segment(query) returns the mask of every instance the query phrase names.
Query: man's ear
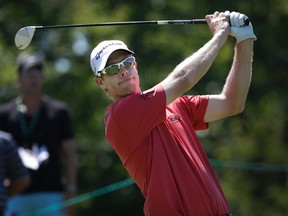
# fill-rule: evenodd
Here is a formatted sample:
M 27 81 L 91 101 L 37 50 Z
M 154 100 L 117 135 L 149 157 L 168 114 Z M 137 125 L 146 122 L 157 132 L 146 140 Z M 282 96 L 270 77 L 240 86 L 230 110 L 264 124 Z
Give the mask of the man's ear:
M 102 79 L 103 78 L 98 77 L 95 77 L 94 80 L 97 85 L 101 88 L 105 90 L 106 88 L 106 86 Z

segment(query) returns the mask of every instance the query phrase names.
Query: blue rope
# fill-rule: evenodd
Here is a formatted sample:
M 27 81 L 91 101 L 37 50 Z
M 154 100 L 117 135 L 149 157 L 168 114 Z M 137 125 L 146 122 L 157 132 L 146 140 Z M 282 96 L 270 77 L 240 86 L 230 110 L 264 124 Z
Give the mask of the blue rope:
M 134 184 L 134 181 L 130 178 L 129 178 L 113 184 L 112 184 L 94 191 L 89 192 L 78 196 L 68 200 L 62 202 L 47 206 L 48 207 L 41 208 L 32 212 L 32 215 L 34 216 L 46 214 L 46 213 L 55 211 L 56 210 L 67 207 L 68 206 L 73 205 L 77 203 L 82 202 L 89 199 L 97 197 L 117 190 L 128 186 Z
M 251 170 L 263 171 L 282 172 L 288 172 L 288 165 L 276 164 L 258 163 L 251 163 L 243 162 L 229 161 L 223 160 L 209 159 L 212 165 L 218 167 L 223 167 L 240 169 Z
M 118 182 L 96 190 L 80 195 L 71 199 L 42 208 L 39 209 L 32 212 L 32 216 L 44 215 L 45 214 L 63 208 L 94 198 L 98 197 L 134 184 L 134 181 L 130 178 L 123 180 Z M 252 170 L 262 171 L 283 172 L 288 172 L 288 165 L 275 164 L 255 163 L 238 162 L 232 161 L 209 159 L 211 164 L 216 167 L 222 167 L 239 169 Z

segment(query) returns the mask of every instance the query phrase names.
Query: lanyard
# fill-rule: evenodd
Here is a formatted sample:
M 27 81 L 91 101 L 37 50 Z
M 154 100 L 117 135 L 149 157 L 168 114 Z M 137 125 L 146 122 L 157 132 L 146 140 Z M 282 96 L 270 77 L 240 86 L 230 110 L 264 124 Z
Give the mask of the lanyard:
M 28 136 L 32 135 L 33 132 L 39 119 L 40 115 L 41 108 L 37 108 L 39 109 L 33 114 L 32 119 L 28 125 L 28 123 L 25 118 L 25 116 L 23 110 L 23 103 L 21 98 L 18 98 L 16 102 L 17 106 L 18 116 L 18 121 L 20 125 L 21 131 L 24 136 Z

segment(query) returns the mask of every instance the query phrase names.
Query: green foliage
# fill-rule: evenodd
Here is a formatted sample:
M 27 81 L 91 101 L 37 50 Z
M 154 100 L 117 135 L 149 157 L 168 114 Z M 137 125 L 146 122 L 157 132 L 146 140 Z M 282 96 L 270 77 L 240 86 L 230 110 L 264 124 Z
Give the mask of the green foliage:
M 30 0 L 24 2 L 17 0 L 1 0 L 0 13 L 0 102 L 8 100 L 17 95 L 16 64 L 17 56 L 23 52 L 17 50 L 14 44 L 15 33 L 22 27 L 32 25 L 48 25 L 141 20 L 179 19 L 204 18 L 205 15 L 217 11 L 234 10 L 246 13 L 252 21 L 258 39 L 255 44 L 253 71 L 253 77 L 245 111 L 240 115 L 216 122 L 211 124 L 207 135 L 201 139 L 209 158 L 235 161 L 280 164 L 288 164 L 287 150 L 288 136 L 287 112 L 288 104 L 287 95 L 288 81 L 286 77 L 288 46 L 286 37 L 288 32 L 287 25 L 288 6 L 285 0 L 247 1 L 214 1 L 210 0 L 194 1 L 189 0 L 175 1 L 159 0 L 141 1 L 129 0 L 125 1 L 107 0 L 103 1 L 85 0 L 40 1 Z M 79 193 L 85 193 L 129 177 L 123 168 L 119 159 L 105 139 L 103 119 L 105 115 L 107 106 L 110 102 L 105 93 L 95 85 L 90 67 L 89 54 L 97 43 L 106 39 L 123 39 L 135 53 L 141 80 L 142 90 L 147 89 L 162 80 L 183 59 L 197 50 L 210 38 L 211 34 L 207 26 L 125 26 L 46 30 L 37 30 L 31 43 L 25 52 L 36 52 L 44 56 L 46 63 L 46 72 L 47 80 L 45 90 L 47 94 L 66 101 L 71 107 L 76 131 L 79 156 Z M 288 179 L 287 172 L 258 171 L 227 168 L 214 168 L 226 194 L 234 215 L 288 215 L 288 210 Z M 139 190 L 134 185 L 101 197 L 80 203 L 76 207 L 76 215 L 142 215 L 143 199 Z M 208 74 L 188 93 L 195 94 L 210 94 L 221 91 L 232 60 L 234 39 L 231 38 L 223 48 Z M 63 59 L 69 63 L 66 70 L 56 69 L 56 63 Z M 76 46 L 79 38 L 80 46 Z

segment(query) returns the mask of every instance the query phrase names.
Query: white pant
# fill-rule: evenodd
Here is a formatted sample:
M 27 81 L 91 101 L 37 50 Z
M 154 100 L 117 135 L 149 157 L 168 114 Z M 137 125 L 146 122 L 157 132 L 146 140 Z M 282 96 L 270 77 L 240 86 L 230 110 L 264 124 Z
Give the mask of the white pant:
M 5 216 L 30 216 L 35 215 L 48 216 L 63 216 L 65 215 L 63 209 L 56 209 L 54 210 L 53 204 L 55 204 L 59 203 L 63 201 L 63 195 L 62 193 L 54 192 L 42 192 L 40 193 L 34 193 L 14 196 L 9 199 L 7 205 L 7 210 L 5 214 Z M 48 208 L 47 211 L 42 211 L 37 214 L 33 213 L 34 211 L 47 207 L 50 206 L 53 208 Z

